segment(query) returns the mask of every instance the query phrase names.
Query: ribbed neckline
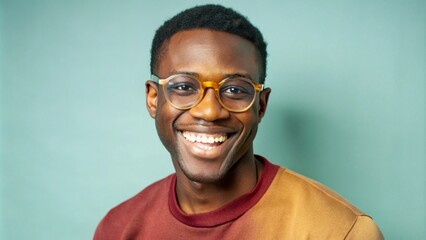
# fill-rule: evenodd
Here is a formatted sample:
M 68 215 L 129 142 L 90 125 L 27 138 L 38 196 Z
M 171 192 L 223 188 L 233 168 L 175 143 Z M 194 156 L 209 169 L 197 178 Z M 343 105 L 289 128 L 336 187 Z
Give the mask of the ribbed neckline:
M 168 199 L 169 208 L 173 216 L 181 222 L 192 227 L 214 227 L 231 221 L 241 216 L 258 202 L 267 190 L 271 184 L 279 168 L 279 166 L 272 164 L 265 158 L 259 155 L 255 155 L 257 159 L 263 162 L 264 168 L 262 176 L 252 191 L 238 198 L 226 205 L 216 210 L 209 212 L 198 214 L 193 214 L 189 215 L 182 212 L 178 204 L 175 191 L 176 185 L 176 174 L 173 174 L 169 190 L 169 201 Z

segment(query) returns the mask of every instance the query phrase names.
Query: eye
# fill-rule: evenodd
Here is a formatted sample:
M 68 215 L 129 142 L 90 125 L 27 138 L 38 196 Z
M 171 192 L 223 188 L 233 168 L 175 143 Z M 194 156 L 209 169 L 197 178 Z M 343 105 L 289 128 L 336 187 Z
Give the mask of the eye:
M 221 89 L 220 93 L 222 98 L 225 99 L 241 100 L 246 99 L 250 97 L 250 92 L 246 89 L 242 87 L 238 86 L 232 86 L 232 85 Z
M 249 82 L 245 80 L 237 78 L 230 78 L 232 79 L 225 80 L 225 81 L 221 87 L 220 92 L 220 94 L 223 99 L 236 100 L 246 100 L 250 99 L 254 96 L 255 92 L 253 85 Z
M 169 82 L 167 86 L 167 90 L 169 94 L 177 95 L 182 96 L 189 96 L 194 94 L 198 94 L 198 89 L 196 84 L 189 82 Z
M 229 86 L 227 87 L 222 91 L 223 93 L 232 94 L 240 94 L 247 93 L 247 91 L 244 91 L 246 90 L 240 87 L 233 86 Z
M 195 90 L 194 87 L 189 84 L 185 83 L 177 83 L 179 84 L 175 84 L 173 87 L 174 89 L 184 91 L 188 91 Z

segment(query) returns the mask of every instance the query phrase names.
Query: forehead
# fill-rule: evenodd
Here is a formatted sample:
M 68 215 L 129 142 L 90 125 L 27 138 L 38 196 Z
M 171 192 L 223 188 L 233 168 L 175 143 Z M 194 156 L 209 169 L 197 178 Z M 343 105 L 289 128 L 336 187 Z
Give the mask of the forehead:
M 259 78 L 259 53 L 253 44 L 249 41 L 236 35 L 228 33 L 203 29 L 193 29 L 179 32 L 172 36 L 168 42 L 164 52 L 159 62 L 159 74 L 164 77 L 180 71 L 193 72 L 206 77 L 220 77 L 227 74 L 233 74 L 238 73 L 250 75 L 256 82 Z

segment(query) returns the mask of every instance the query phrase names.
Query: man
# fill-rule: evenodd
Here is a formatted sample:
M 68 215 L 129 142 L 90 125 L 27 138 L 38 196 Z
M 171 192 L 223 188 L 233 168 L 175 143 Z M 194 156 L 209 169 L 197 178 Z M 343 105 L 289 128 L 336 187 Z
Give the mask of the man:
M 159 137 L 171 156 L 176 173 L 153 184 L 135 196 L 111 210 L 99 224 L 94 239 L 100 240 L 113 239 L 383 239 L 380 231 L 370 217 L 366 215 L 326 187 L 284 168 L 274 165 L 264 158 L 253 153 L 253 142 L 260 122 L 265 113 L 271 89 L 263 87 L 266 73 L 266 45 L 259 30 L 244 17 L 232 10 L 218 5 L 205 5 L 185 10 L 166 22 L 156 31 L 151 52 L 151 65 L 152 81 L 146 81 L 146 104 L 150 115 L 154 118 Z

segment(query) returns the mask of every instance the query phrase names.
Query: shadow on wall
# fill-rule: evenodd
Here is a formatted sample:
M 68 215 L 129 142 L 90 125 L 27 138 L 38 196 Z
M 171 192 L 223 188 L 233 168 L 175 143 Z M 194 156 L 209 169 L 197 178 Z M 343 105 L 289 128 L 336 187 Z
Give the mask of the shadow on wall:
M 355 128 L 359 119 L 354 118 L 355 113 L 345 106 L 351 103 L 338 103 L 338 98 L 332 99 L 324 93 L 311 94 L 309 92 L 295 100 L 282 98 L 282 103 L 271 102 L 265 118 L 261 123 L 255 145 L 256 151 L 264 155 L 272 161 L 323 183 L 331 187 L 344 188 L 346 183 L 353 177 L 366 170 L 367 164 L 372 162 L 362 152 L 368 143 L 365 139 L 367 137 L 365 129 L 359 129 Z
M 317 114 L 301 108 L 291 108 L 272 103 L 268 108 L 268 115 L 262 123 L 260 127 L 259 133 L 256 144 L 256 148 L 272 161 L 280 165 L 301 173 L 311 176 L 315 176 L 318 169 L 316 165 L 320 164 L 318 149 L 318 143 L 319 137 L 316 133 L 318 128 L 324 128 L 325 124 Z

